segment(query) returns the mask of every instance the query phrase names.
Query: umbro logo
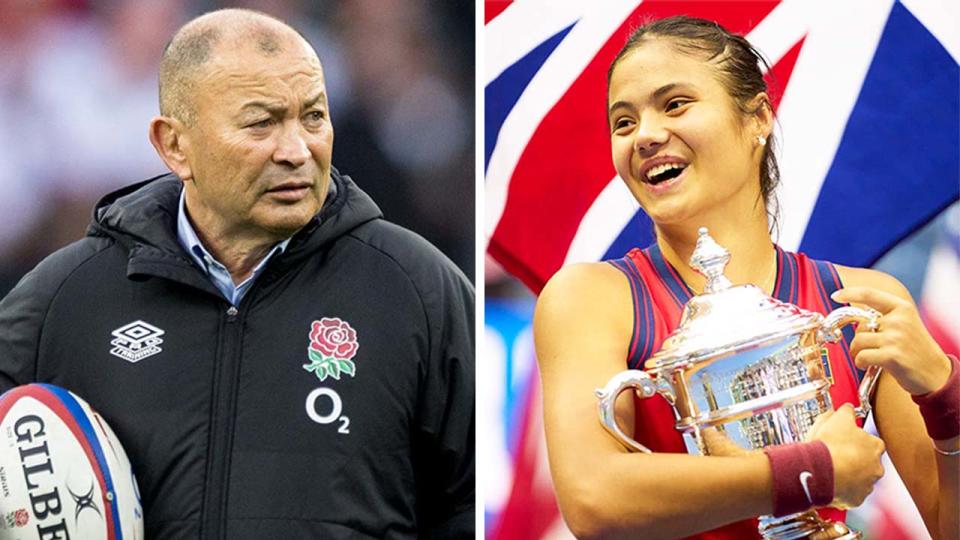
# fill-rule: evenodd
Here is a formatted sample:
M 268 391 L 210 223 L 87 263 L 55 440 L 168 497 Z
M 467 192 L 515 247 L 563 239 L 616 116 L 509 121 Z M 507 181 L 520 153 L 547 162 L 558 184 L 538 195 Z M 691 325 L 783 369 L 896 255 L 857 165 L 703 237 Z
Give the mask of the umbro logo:
M 114 339 L 109 343 L 114 347 L 110 350 L 110 354 L 134 363 L 162 352 L 159 346 L 164 341 L 161 337 L 166 333 L 162 330 L 141 320 L 137 320 L 113 331 Z

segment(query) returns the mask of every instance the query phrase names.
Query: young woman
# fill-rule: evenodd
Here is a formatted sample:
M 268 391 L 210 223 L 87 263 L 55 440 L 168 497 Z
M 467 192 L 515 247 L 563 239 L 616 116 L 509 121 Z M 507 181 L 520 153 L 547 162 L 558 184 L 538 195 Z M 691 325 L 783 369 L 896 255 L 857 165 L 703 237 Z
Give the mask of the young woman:
M 655 224 L 656 244 L 645 250 L 635 250 L 622 260 L 565 267 L 553 277 L 540 295 L 535 316 L 535 338 L 543 385 L 545 422 L 551 468 L 560 506 L 569 528 L 579 537 L 628 538 L 756 538 L 756 524 L 745 519 L 781 510 L 797 479 L 783 477 L 784 459 L 764 452 L 741 452 L 726 456 L 687 456 L 666 403 L 658 397 L 640 401 L 625 392 L 617 403 L 618 423 L 655 453 L 629 453 L 599 425 L 594 390 L 628 367 L 640 367 L 676 325 L 681 303 L 704 287 L 704 279 L 687 265 L 702 226 L 733 255 L 724 273 L 735 284 L 751 283 L 782 299 L 825 313 L 845 302 L 873 307 L 881 313 L 878 332 L 859 332 L 848 346 L 838 345 L 829 355 L 836 384 L 831 391 L 837 411 L 821 416 L 808 443 L 797 444 L 790 459 L 813 459 L 827 481 L 820 494 L 820 505 L 843 509 L 861 504 L 883 472 L 879 457 L 887 450 L 934 538 L 958 538 L 958 424 L 954 402 L 959 369 L 928 334 L 906 289 L 897 280 L 879 272 L 824 263 L 778 249 L 771 238 L 767 211 L 778 176 L 773 149 L 773 114 L 759 65 L 762 60 L 750 44 L 709 21 L 677 17 L 639 27 L 612 64 L 608 76 L 608 117 L 616 171 Z M 855 405 L 856 367 L 883 366 L 873 410 L 881 440 L 857 427 L 851 404 Z M 924 417 L 910 396 L 920 396 Z

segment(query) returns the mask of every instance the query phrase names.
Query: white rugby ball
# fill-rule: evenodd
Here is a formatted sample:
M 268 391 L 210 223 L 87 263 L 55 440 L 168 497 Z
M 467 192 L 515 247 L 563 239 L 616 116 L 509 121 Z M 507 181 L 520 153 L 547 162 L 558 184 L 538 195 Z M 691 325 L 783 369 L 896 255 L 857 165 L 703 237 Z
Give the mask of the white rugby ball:
M 120 443 L 105 421 L 84 401 L 71 392 L 50 384 L 30 384 L 12 389 L 0 396 L 0 539 L 20 540 L 87 539 L 143 539 L 143 516 L 139 493 L 130 463 Z

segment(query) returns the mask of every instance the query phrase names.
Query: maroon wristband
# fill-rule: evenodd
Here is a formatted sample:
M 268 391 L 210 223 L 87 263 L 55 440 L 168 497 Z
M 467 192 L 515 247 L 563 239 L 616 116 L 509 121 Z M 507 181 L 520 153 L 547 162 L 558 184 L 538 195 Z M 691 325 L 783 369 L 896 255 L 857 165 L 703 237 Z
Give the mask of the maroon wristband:
M 825 444 L 821 441 L 806 442 L 766 447 L 764 451 L 770 461 L 772 472 L 774 516 L 778 517 L 807 510 L 814 506 L 826 506 L 834 499 L 834 470 L 831 456 Z
M 951 373 L 945 385 L 938 390 L 930 393 L 918 396 L 912 396 L 913 401 L 918 405 L 929 435 L 933 440 L 944 440 L 953 438 L 960 435 L 960 362 L 954 355 L 947 355 L 951 362 L 952 368 Z

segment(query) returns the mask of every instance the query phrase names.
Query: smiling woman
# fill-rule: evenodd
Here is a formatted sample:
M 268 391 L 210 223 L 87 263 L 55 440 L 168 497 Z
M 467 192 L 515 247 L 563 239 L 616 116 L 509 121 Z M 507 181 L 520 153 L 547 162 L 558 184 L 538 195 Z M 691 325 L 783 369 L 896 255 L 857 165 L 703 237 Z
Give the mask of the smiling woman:
M 886 447 L 934 538 L 957 538 L 957 479 L 960 421 L 951 407 L 937 406 L 953 416 L 945 421 L 941 413 L 921 415 L 908 398 L 958 391 L 950 370 L 960 369 L 932 340 L 902 284 L 882 273 L 818 261 L 776 247 L 769 232 L 776 212 L 771 193 L 779 178 L 772 147 L 773 111 L 761 72 L 762 59 L 748 42 L 710 21 L 675 16 L 639 27 L 613 62 L 608 75 L 608 122 L 613 160 L 618 175 L 655 225 L 656 243 L 646 249 L 632 249 L 624 259 L 566 266 L 550 279 L 539 298 L 534 319 L 535 339 L 544 392 L 544 425 L 558 502 L 569 527 L 578 537 L 709 538 L 757 538 L 756 515 L 788 515 L 817 505 L 824 518 L 842 520 L 844 509 L 860 504 L 883 472 L 879 459 Z M 705 278 L 688 265 L 701 227 L 708 227 L 711 235 L 731 252 L 725 275 L 735 284 L 751 284 L 782 301 L 825 314 L 847 301 L 873 307 L 881 313 L 878 332 L 860 331 L 849 343 L 828 345 L 825 352 L 832 376 L 831 399 L 838 411 L 822 415 L 806 442 L 765 452 L 748 452 L 721 445 L 708 456 L 687 455 L 687 447 L 674 426 L 676 416 L 663 400 L 623 396 L 616 404 L 617 424 L 653 454 L 630 454 L 606 433 L 597 421 L 594 391 L 626 367 L 640 369 L 679 324 L 682 305 L 704 289 Z M 876 422 L 883 440 L 867 434 L 855 424 L 850 404 L 858 405 L 858 374 L 855 367 L 884 366 L 875 404 Z M 842 527 L 816 532 L 829 537 L 855 538 Z
M 657 223 L 677 222 L 695 216 L 702 223 L 698 204 L 715 204 L 721 201 L 746 214 L 765 213 L 778 180 L 776 163 L 773 151 L 772 113 L 764 82 L 756 66 L 762 57 L 743 40 L 725 50 L 710 29 L 681 24 L 680 19 L 666 19 L 654 23 L 635 33 L 614 61 L 608 73 L 608 115 L 615 168 L 644 208 Z M 670 135 L 684 147 L 662 148 Z M 685 182 L 686 203 L 678 201 L 680 184 Z M 672 41 L 649 39 L 658 35 L 674 36 Z M 690 177 L 698 175 L 711 179 L 709 185 Z M 755 70 L 744 73 L 743 66 L 751 61 Z

